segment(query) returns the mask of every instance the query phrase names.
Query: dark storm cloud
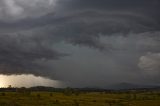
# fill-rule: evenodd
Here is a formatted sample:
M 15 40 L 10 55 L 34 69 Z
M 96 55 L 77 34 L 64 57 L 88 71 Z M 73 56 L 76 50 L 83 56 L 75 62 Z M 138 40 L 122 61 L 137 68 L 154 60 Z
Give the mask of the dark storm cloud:
M 130 32 L 131 33 L 136 33 L 134 34 L 149 32 L 159 31 L 159 24 L 157 24 L 156 20 L 146 17 L 142 15 L 138 15 L 134 13 L 128 13 L 124 12 L 124 13 L 104 11 L 91 10 L 87 10 L 87 11 L 78 12 L 70 14 L 62 18 L 66 19 L 64 20 L 60 20 L 62 19 L 56 20 L 51 20 L 54 21 L 44 27 L 40 28 L 41 29 L 36 32 L 42 31 L 40 32 L 45 33 L 47 34 L 49 38 L 53 39 L 55 38 L 60 40 L 64 40 L 71 43 L 76 44 L 85 45 L 91 47 L 97 48 L 101 50 L 104 49 L 104 50 L 113 49 L 110 45 L 105 45 L 98 39 L 102 36 L 128 36 Z M 148 35 L 147 33 L 146 36 Z
M 124 35 L 126 35 L 131 32 L 138 33 L 148 32 L 155 31 L 159 31 L 160 27 L 159 24 L 158 9 L 157 4 L 159 4 L 159 2 L 155 0 L 153 1 L 148 1 L 144 2 L 143 0 L 141 1 L 130 1 L 130 2 L 125 0 L 121 2 L 107 0 L 97 1 L 89 1 L 91 0 L 83 1 L 78 0 L 74 1 L 71 0 L 67 2 L 62 0 L 56 5 L 62 6 L 67 6 L 65 7 L 60 9 L 53 13 L 49 14 L 45 16 L 34 19 L 25 19 L 25 20 L 14 23 L 10 23 L 6 24 L 4 22 L 2 27 L 3 31 L 1 32 L 4 32 L 4 27 L 11 30 L 15 31 L 16 30 L 21 30 L 32 29 L 38 27 L 42 27 L 46 26 L 50 27 L 48 32 L 48 29 L 44 29 L 43 31 L 50 35 L 53 40 L 56 35 L 56 37 L 63 38 L 63 40 L 67 40 L 66 39 L 74 44 L 77 44 L 88 45 L 88 46 L 102 49 L 106 49 L 105 48 L 102 43 L 98 40 L 100 35 L 106 36 L 111 35 L 115 33 L 121 33 Z M 59 3 L 63 3 L 64 4 L 59 4 Z M 63 10 L 66 9 L 65 11 Z
M 42 63 L 46 62 L 49 60 L 55 59 L 59 59 L 59 57 L 62 57 L 66 55 L 67 54 L 60 53 L 50 48 L 45 45 L 45 42 L 37 40 L 39 39 L 37 38 L 30 37 L 28 36 L 18 35 L 14 34 L 10 35 L 9 34 L 7 35 L 1 35 L 0 38 L 0 60 L 0 73 L 3 74 L 29 74 L 31 73 L 37 75 L 41 75 L 41 72 L 38 71 L 46 70 L 45 71 L 42 75 L 42 76 L 46 76 L 50 74 L 48 73 L 49 69 L 41 64 Z
M 160 46 L 159 39 L 160 41 L 160 27 L 159 0 L 120 0 L 122 1 L 114 0 L 58 0 L 48 0 L 45 2 L 42 0 L 37 1 L 12 0 L 9 2 L 2 1 L 5 5 L 1 6 L 0 17 L 0 55 L 1 73 L 6 74 L 13 74 L 30 73 L 36 75 L 47 76 L 51 78 L 56 78 L 60 80 L 73 81 L 74 85 L 76 83 L 75 78 L 77 78 L 78 84 L 83 85 L 85 78 L 81 79 L 84 74 L 88 72 L 86 76 L 91 81 L 98 83 L 100 82 L 105 83 L 105 80 L 110 80 L 110 77 L 106 78 L 105 77 L 110 74 L 114 75 L 114 73 L 122 75 L 118 80 L 128 73 L 127 75 L 130 73 L 137 72 L 145 69 L 139 69 L 138 64 L 142 57 L 146 55 L 146 52 L 151 52 L 156 54 L 160 52 L 159 48 Z M 89 58 L 86 57 L 85 61 L 80 59 L 88 55 L 91 48 L 93 51 L 94 56 Z M 94 64 L 95 59 L 99 63 L 103 62 L 107 64 Z M 106 54 L 102 56 L 95 50 L 101 50 L 98 52 Z M 110 60 L 102 60 L 106 57 L 110 58 Z M 87 67 L 83 63 L 88 60 Z M 104 76 L 101 80 L 97 80 L 100 76 Z M 100 69 L 104 71 L 101 73 L 97 72 Z M 65 57 L 63 60 L 59 60 L 60 57 Z M 73 67 L 74 61 L 78 62 Z M 74 57 L 74 56 L 80 53 L 80 56 Z M 76 75 L 75 70 L 77 70 L 79 74 Z M 31 1 L 34 5 L 30 7 Z M 74 50 L 78 51 L 74 55 Z M 94 61 L 89 61 L 92 57 Z M 64 46 L 70 44 L 73 46 Z M 126 75 L 124 78 L 129 79 Z M 87 50 L 83 48 L 87 46 Z M 69 60 L 65 60 L 67 58 L 71 58 Z M 71 74 L 75 72 L 75 76 Z M 135 79 L 139 77 L 141 76 L 136 76 Z M 86 54 L 83 52 L 86 51 Z

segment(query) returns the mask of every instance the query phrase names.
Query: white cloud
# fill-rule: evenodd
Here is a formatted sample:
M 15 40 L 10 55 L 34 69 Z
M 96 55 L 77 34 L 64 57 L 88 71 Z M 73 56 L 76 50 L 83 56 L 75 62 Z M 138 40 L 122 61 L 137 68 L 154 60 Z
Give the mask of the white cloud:
M 138 66 L 142 69 L 146 71 L 144 72 L 146 72 L 151 75 L 155 75 L 159 74 L 160 70 L 160 53 L 148 53 L 147 55 L 143 56 L 141 56 L 139 62 Z
M 53 12 L 56 2 L 56 0 L 1 0 L 0 3 L 0 20 L 3 21 L 16 21 L 21 19 L 37 17 L 45 15 L 51 12 Z
M 23 8 L 16 4 L 14 0 L 5 0 L 4 3 L 5 7 L 4 8 L 7 14 L 10 15 L 19 15 L 23 12 Z

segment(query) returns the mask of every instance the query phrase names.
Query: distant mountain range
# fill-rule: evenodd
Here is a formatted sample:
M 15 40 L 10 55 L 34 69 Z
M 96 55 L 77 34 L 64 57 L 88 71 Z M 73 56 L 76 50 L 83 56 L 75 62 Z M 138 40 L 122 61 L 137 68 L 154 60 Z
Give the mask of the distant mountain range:
M 122 89 L 134 89 L 147 88 L 160 88 L 160 86 L 158 85 L 144 85 L 140 84 L 142 85 L 138 84 L 126 83 L 120 83 L 116 84 L 110 85 L 104 88 L 109 89 L 113 89 L 117 90 Z

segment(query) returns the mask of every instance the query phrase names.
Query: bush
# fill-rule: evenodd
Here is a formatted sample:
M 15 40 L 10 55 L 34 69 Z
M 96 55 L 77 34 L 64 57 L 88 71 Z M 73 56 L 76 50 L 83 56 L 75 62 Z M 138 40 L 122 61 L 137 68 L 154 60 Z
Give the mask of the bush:
M 93 100 L 93 102 L 98 102 L 95 100 Z
M 40 98 L 42 96 L 39 94 L 37 94 L 37 97 Z
M 79 102 L 78 104 L 77 100 L 74 100 L 74 104 L 75 106 L 79 106 Z
M 6 94 L 4 92 L 0 95 L 5 96 Z
M 54 101 L 57 103 L 59 103 L 59 100 Z
M 51 92 L 50 94 L 51 98 L 53 95 Z

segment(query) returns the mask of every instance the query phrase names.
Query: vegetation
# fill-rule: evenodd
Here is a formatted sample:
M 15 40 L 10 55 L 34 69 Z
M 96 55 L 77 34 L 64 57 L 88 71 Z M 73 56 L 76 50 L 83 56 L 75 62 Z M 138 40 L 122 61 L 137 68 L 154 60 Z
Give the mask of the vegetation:
M 36 90 L 31 91 L 30 89 L 23 88 L 15 90 L 12 89 L 8 90 L 4 90 L 0 92 L 0 106 L 160 106 L 160 91 L 158 90 L 133 90 L 113 91 L 109 91 L 105 90 L 99 91 L 92 91 L 92 92 L 85 90 L 80 90 L 68 88 L 61 90 L 49 92 L 45 91 L 40 91 Z

